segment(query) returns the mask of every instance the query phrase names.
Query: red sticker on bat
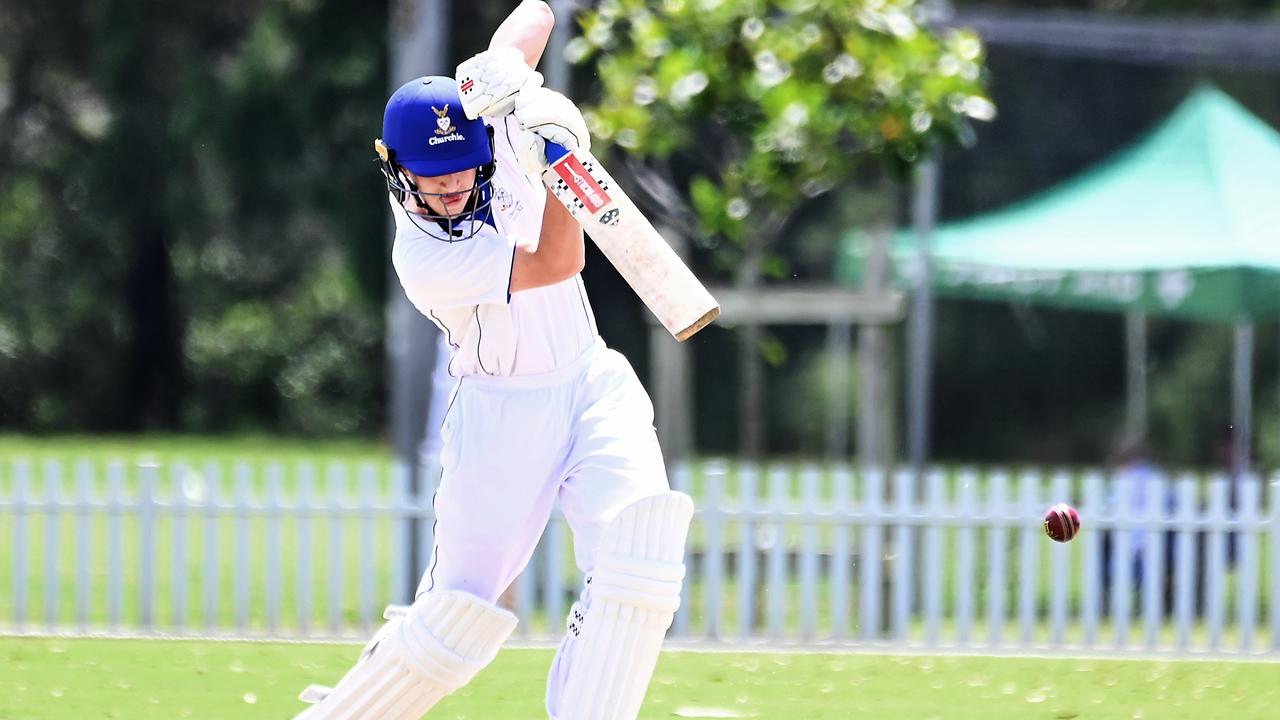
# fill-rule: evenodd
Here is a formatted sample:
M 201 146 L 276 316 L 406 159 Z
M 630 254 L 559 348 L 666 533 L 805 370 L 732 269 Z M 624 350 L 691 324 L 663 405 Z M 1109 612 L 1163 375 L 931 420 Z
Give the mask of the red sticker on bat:
M 572 154 L 568 154 L 555 167 L 556 172 L 591 214 L 595 214 L 612 201 L 609 196 L 583 166 L 578 158 Z

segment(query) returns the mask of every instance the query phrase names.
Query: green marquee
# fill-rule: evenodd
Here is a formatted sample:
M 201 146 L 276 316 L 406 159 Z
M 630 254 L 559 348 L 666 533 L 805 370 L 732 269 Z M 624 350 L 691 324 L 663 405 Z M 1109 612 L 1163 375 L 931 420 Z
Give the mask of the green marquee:
M 1033 302 L 1106 311 L 1140 310 L 1160 315 L 1224 322 L 1280 318 L 1280 134 L 1219 90 L 1207 87 L 1197 90 L 1167 120 L 1144 139 L 1083 175 L 1004 209 L 967 220 L 939 225 L 930 237 L 935 291 L 942 296 Z M 892 248 L 899 280 L 909 280 L 915 263 L 915 234 L 905 230 L 895 235 Z M 865 239 L 855 235 L 848 240 L 839 273 L 846 282 L 858 282 Z

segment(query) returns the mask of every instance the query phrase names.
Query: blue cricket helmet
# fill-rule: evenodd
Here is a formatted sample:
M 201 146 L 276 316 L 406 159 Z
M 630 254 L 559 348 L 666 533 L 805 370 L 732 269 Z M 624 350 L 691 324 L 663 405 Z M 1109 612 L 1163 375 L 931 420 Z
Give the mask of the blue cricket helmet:
M 483 168 L 494 163 L 493 151 L 488 128 L 481 119 L 468 119 L 463 110 L 456 81 L 452 78 L 441 76 L 427 76 L 407 82 L 394 92 L 386 106 L 379 154 L 388 151 L 384 161 L 394 162 L 420 176 L 439 176 L 473 168 Z

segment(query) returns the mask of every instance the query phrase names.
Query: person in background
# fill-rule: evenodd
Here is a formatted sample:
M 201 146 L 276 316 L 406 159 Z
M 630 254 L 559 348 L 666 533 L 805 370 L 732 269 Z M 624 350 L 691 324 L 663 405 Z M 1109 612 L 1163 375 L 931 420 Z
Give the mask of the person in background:
M 1111 513 L 1124 518 L 1146 518 L 1156 506 L 1164 513 L 1172 512 L 1173 495 L 1168 485 L 1162 485 L 1163 471 L 1153 459 L 1146 443 L 1142 437 L 1134 434 L 1126 434 L 1116 445 L 1111 464 L 1112 468 L 1107 503 Z M 1144 575 L 1149 569 L 1144 566 L 1147 544 L 1155 540 L 1147 530 L 1140 528 L 1104 531 L 1102 542 L 1103 568 L 1103 587 L 1102 606 L 1105 612 L 1111 612 L 1112 588 L 1119 575 L 1120 563 L 1127 563 L 1130 570 L 1130 587 L 1126 597 L 1132 597 L 1132 591 L 1141 589 Z M 1169 532 L 1165 535 L 1164 550 L 1165 558 L 1163 576 L 1161 584 L 1164 601 L 1164 613 L 1171 610 L 1173 593 L 1172 570 L 1173 533 Z M 1118 533 L 1124 533 L 1128 541 L 1127 556 L 1119 557 Z

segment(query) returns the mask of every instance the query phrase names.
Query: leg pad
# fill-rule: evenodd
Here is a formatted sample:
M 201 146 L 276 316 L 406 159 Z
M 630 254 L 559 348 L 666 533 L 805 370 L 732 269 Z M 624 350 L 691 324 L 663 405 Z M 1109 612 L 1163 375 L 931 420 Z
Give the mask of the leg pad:
M 678 608 L 685 569 L 683 560 L 687 531 L 693 515 L 693 502 L 683 493 L 669 492 L 641 499 L 623 509 L 603 533 L 583 601 L 574 605 L 570 620 L 570 630 L 557 655 L 548 684 L 547 711 L 556 720 L 633 720 L 637 717 L 667 631 Z
M 511 613 L 463 592 L 447 591 L 424 594 L 402 614 L 394 614 L 368 645 L 356 665 L 331 691 L 313 685 L 304 692 L 301 698 L 319 702 L 297 717 L 310 720 L 417 720 L 444 697 L 465 685 L 495 657 L 502 644 L 515 628 L 517 620 Z

